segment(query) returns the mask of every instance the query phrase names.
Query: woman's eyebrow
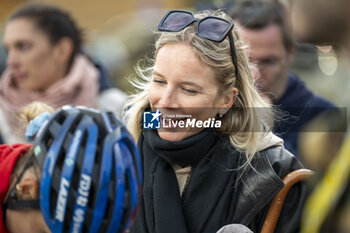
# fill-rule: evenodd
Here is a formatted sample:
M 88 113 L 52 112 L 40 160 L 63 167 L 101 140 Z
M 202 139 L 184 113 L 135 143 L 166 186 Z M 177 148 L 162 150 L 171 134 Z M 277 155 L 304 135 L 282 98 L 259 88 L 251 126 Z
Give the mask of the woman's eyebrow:
M 203 90 L 203 87 L 193 82 L 189 81 L 184 81 L 182 82 L 180 82 L 182 83 L 180 84 L 193 86 L 201 90 Z
M 153 73 L 151 74 L 156 75 L 160 77 L 165 78 L 164 75 L 163 75 L 157 71 L 153 71 Z
M 201 90 L 203 90 L 203 87 L 194 82 L 188 81 L 183 81 L 179 83 L 182 83 L 180 84 L 186 85 L 190 85 L 195 87 Z M 157 71 L 153 71 L 153 75 L 160 76 L 158 77 L 164 78 L 166 77 Z

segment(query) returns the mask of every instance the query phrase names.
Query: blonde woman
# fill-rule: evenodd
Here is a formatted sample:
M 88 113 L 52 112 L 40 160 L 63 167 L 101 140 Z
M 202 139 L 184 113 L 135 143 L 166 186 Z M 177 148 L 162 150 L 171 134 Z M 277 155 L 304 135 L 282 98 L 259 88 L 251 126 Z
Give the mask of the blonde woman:
M 225 225 L 236 223 L 246 225 L 254 232 L 259 232 L 271 200 L 283 186 L 281 179 L 289 172 L 302 167 L 295 157 L 284 149 L 282 140 L 270 133 L 274 116 L 268 106 L 261 98 L 255 89 L 250 71 L 245 45 L 240 41 L 231 19 L 222 12 L 203 12 L 194 15 L 189 11 L 174 10 L 168 12 L 163 18 L 158 27 L 159 35 L 155 45 L 155 58 L 150 66 L 139 70 L 141 81 L 133 82 L 140 91 L 130 100 L 126 114 L 129 129 L 137 140 L 143 163 L 144 171 L 143 202 L 131 232 L 144 233 L 162 232 L 173 233 L 192 233 L 215 232 Z M 299 184 L 289 194 L 275 232 L 297 232 L 305 189 Z M 146 129 L 151 125 L 145 124 L 147 114 L 153 114 L 151 121 L 158 119 L 162 123 L 159 129 Z M 202 124 L 192 124 L 193 120 Z M 203 122 L 209 122 L 206 128 Z

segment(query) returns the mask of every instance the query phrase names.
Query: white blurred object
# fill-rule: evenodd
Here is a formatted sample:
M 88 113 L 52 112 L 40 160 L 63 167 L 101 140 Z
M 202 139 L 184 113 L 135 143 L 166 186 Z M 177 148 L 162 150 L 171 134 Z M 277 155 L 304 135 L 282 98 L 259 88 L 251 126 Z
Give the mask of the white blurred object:
M 333 46 L 317 46 L 318 50 L 319 50 L 318 55 L 318 63 L 321 71 L 325 74 L 329 76 L 330 76 L 334 75 L 338 67 L 338 60 L 336 55 L 332 47 Z
M 241 224 L 229 224 L 224 226 L 215 233 L 253 233 L 249 228 Z

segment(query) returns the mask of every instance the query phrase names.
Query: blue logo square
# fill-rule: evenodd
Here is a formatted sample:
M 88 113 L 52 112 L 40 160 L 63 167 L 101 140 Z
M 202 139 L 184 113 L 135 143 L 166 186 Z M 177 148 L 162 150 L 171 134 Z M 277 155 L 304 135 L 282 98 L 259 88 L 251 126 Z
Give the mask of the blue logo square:
M 146 129 L 160 129 L 161 127 L 161 117 L 160 119 L 161 114 L 158 109 L 157 112 L 144 112 L 143 117 L 143 128 Z

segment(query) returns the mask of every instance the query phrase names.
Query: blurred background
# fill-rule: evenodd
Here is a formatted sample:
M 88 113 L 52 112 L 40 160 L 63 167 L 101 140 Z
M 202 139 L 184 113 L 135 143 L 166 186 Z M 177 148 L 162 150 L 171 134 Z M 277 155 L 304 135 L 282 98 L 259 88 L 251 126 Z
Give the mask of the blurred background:
M 35 2 L 46 3 L 56 5 L 68 11 L 76 20 L 78 24 L 83 29 L 85 42 L 85 50 L 91 57 L 105 66 L 114 85 L 125 91 L 129 91 L 130 87 L 126 78 L 132 75 L 136 62 L 146 56 L 152 47 L 152 33 L 161 17 L 167 9 L 178 8 L 188 8 L 194 5 L 196 1 L 180 0 L 176 1 L 166 0 L 129 0 L 125 1 L 107 0 L 44 0 L 40 1 L 20 0 L 0 0 L 0 36 L 2 41 L 2 36 L 7 17 L 19 6 L 24 3 Z M 4 68 L 6 55 L 1 47 L 0 56 L 0 70 Z
M 0 0 L 0 37 L 1 39 L 6 19 L 19 5 L 30 2 L 42 2 L 57 5 L 70 12 L 84 31 L 85 37 L 85 50 L 91 57 L 105 66 L 113 84 L 128 93 L 132 91 L 127 79 L 134 76 L 134 67 L 139 60 L 146 57 L 152 57 L 152 51 L 154 39 L 152 34 L 164 13 L 170 9 L 199 9 L 220 8 L 228 9 L 235 1 L 211 0 L 179 0 L 175 1 L 169 0 L 129 0 L 125 1 L 107 0 L 43 0 L 39 1 L 21 0 Z M 332 47 L 318 47 L 306 44 L 298 44 L 293 69 L 308 85 L 312 91 L 331 100 L 339 106 L 346 106 L 347 102 L 343 93 L 348 93 L 350 88 L 344 67 L 346 67 L 336 55 Z M 6 56 L 1 43 L 0 54 L 0 72 L 4 67 Z

